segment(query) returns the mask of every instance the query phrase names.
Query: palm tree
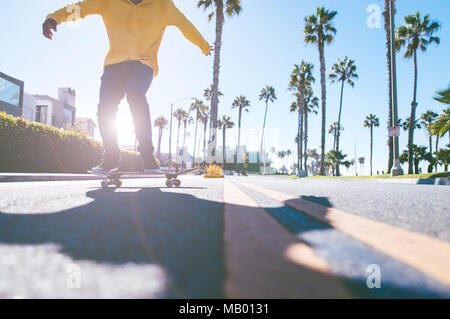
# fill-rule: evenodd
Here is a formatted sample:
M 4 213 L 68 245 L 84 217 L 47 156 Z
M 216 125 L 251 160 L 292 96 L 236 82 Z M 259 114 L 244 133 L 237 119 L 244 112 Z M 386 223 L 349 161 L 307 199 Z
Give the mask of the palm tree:
M 447 89 L 440 91 L 438 91 L 436 96 L 434 98 L 435 100 L 445 104 L 450 104 L 450 84 L 447 88 Z
M 168 121 L 165 117 L 161 116 L 155 120 L 154 126 L 159 128 L 158 146 L 157 153 L 157 157 L 161 162 L 161 144 L 163 131 L 166 127 L 167 128 Z
M 222 130 L 223 128 L 223 123 L 222 119 L 218 119 L 217 124 L 217 126 L 218 130 Z M 223 156 L 223 163 L 225 163 L 225 160 Z M 223 153 L 225 151 L 224 147 L 223 149 Z
M 207 101 L 211 102 L 213 89 L 213 85 L 212 85 L 208 88 L 204 89 L 203 98 L 204 96 Z M 219 89 L 218 93 L 218 97 L 223 96 L 223 94 Z
M 297 170 L 299 171 L 303 169 L 302 166 L 302 157 L 303 135 L 303 118 L 301 110 L 300 95 L 299 93 L 294 93 L 293 95 L 297 97 L 296 101 L 292 102 L 291 106 L 290 107 L 290 112 L 295 112 L 297 109 L 298 115 L 298 125 L 297 129 L 298 131 L 296 136 L 295 141 L 297 145 Z
M 436 153 L 436 157 L 438 161 L 441 165 L 444 165 L 444 171 L 446 172 L 448 171 L 448 167 L 450 160 L 450 149 L 446 148 L 448 149 L 442 149 L 437 152 Z
M 427 51 L 427 46 L 432 43 L 440 44 L 440 39 L 432 35 L 440 29 L 440 25 L 438 21 L 431 20 L 429 15 L 425 15 L 423 20 L 419 12 L 416 13 L 405 17 L 405 25 L 397 29 L 396 44 L 396 50 L 398 51 L 405 45 L 405 50 L 404 57 L 407 59 L 413 58 L 414 62 L 414 75 L 413 98 L 410 116 L 411 122 L 414 122 L 416 118 L 417 96 L 417 78 L 418 74 L 417 51 L 419 49 L 423 52 Z M 414 131 L 414 126 L 410 126 L 408 134 L 408 173 L 413 174 L 413 153 Z
M 234 127 L 234 123 L 231 121 L 231 117 L 224 115 L 223 116 L 221 121 L 223 133 L 223 159 L 224 165 L 226 162 L 226 131 L 227 129 L 231 129 Z
M 354 166 L 355 164 L 355 159 L 352 159 L 349 161 L 350 165 L 350 166 Z M 348 173 L 348 166 L 347 168 L 347 175 Z M 355 170 L 356 172 L 356 169 Z
M 415 144 L 413 144 L 413 158 L 414 170 L 414 174 L 419 174 L 419 166 L 420 162 L 427 159 L 429 153 L 426 152 L 427 148 L 428 147 L 422 146 L 418 146 Z M 404 150 L 400 157 L 400 161 L 402 164 L 408 161 L 408 150 Z
M 232 109 L 238 108 L 239 112 L 238 129 L 238 142 L 236 154 L 236 159 L 237 169 L 239 160 L 238 159 L 240 147 L 240 137 L 242 118 L 242 111 L 249 112 L 250 103 L 246 98 L 246 97 L 241 95 L 234 100 L 232 104 Z
M 327 153 L 327 159 L 332 163 L 333 169 L 333 176 L 335 176 L 334 172 L 338 173 L 337 172 L 337 169 L 336 171 L 337 166 L 344 163 L 344 159 L 348 156 L 344 154 L 340 151 L 332 150 L 331 151 Z
M 343 60 L 338 60 L 333 66 L 329 75 L 331 83 L 341 82 L 341 86 L 340 103 L 338 119 L 337 126 L 336 145 L 335 150 L 339 152 L 340 127 L 341 123 L 341 119 L 343 100 L 343 96 L 344 84 L 347 83 L 353 88 L 355 84 L 354 80 L 358 79 L 358 76 L 356 72 L 357 68 L 355 64 L 355 61 L 350 59 L 346 56 Z M 339 162 L 336 167 L 336 175 L 340 176 Z
M 405 122 L 403 122 L 403 124 L 401 119 L 399 119 L 399 126 L 402 127 L 403 127 L 404 131 L 408 131 L 411 125 L 410 118 L 406 118 Z M 414 122 L 413 129 L 421 129 L 422 127 L 418 119 L 415 119 Z
M 373 173 L 372 171 L 373 161 L 373 127 L 379 127 L 379 118 L 372 114 L 371 114 L 367 116 L 364 122 L 364 127 L 366 127 L 370 128 L 370 174 L 372 177 Z
M 339 126 L 337 122 L 335 122 L 331 125 L 330 125 L 328 133 L 332 135 L 333 135 L 334 139 L 333 145 L 333 149 L 336 150 L 336 146 L 338 131 L 338 130 L 343 132 L 344 128 L 343 126 Z
M 196 148 L 197 142 L 197 138 L 198 122 L 203 120 L 203 113 L 207 108 L 206 104 L 205 106 L 202 100 L 197 99 L 191 104 L 190 111 L 191 111 L 195 112 L 195 135 L 194 140 L 193 159 L 192 166 L 196 165 L 195 164 Z
M 308 157 L 312 158 L 314 160 L 311 164 L 311 170 L 314 175 L 317 175 L 319 166 L 320 166 L 320 153 L 319 155 L 316 149 L 311 149 L 313 150 L 308 150 Z
M 259 101 L 264 100 L 266 105 L 265 112 L 263 127 L 261 141 L 261 142 L 260 152 L 261 156 L 266 153 L 264 152 L 263 152 L 264 132 L 265 132 L 266 120 L 268 108 L 268 103 L 271 102 L 273 103 L 277 98 L 275 90 L 272 86 L 266 86 L 265 88 L 261 90 L 259 97 Z M 264 161 L 264 167 L 265 165 L 265 159 Z
M 430 129 L 432 135 L 436 135 L 438 139 L 447 133 L 448 133 L 449 139 L 449 144 L 450 142 L 450 131 L 449 133 L 450 127 L 450 108 L 446 108 L 443 112 L 433 124 L 431 124 Z M 437 152 L 437 148 L 436 146 L 436 150 Z
M 325 157 L 326 121 L 326 71 L 324 48 L 325 50 L 325 44 L 329 44 L 332 42 L 337 31 L 333 24 L 333 20 L 337 13 L 336 11 L 329 11 L 322 7 L 318 7 L 315 14 L 308 16 L 305 19 L 306 24 L 304 30 L 306 44 L 310 44 L 317 45 L 319 51 L 320 61 L 321 84 L 322 92 L 321 96 L 322 102 L 322 124 L 321 147 L 321 155 L 320 174 L 324 175 L 325 171 L 324 166 Z
M 209 110 L 207 106 L 205 106 L 205 107 L 200 113 L 200 121 L 202 122 L 203 126 L 203 161 L 206 157 L 206 141 L 207 129 L 209 113 Z
M 319 100 L 318 98 L 314 96 L 313 90 L 311 86 L 307 86 L 305 89 L 305 94 L 304 101 L 305 99 L 304 121 L 304 165 L 306 173 L 307 173 L 307 167 L 308 153 L 307 149 L 308 143 L 308 123 L 309 113 L 312 113 L 317 114 L 317 110 L 315 109 L 319 107 Z
M 180 108 L 178 108 L 173 114 L 173 115 L 178 121 L 178 125 L 177 138 L 176 151 L 178 155 L 179 149 L 179 142 L 181 123 L 186 115 L 187 117 L 187 112 Z
M 419 174 L 419 163 L 422 161 L 427 159 L 427 147 L 414 145 L 414 168 L 415 174 Z
M 360 173 L 361 171 L 364 172 L 364 169 L 363 169 L 365 161 L 365 157 L 360 157 L 359 156 L 358 161 L 360 165 Z M 361 175 L 362 177 L 362 174 Z
M 220 57 L 222 42 L 223 25 L 225 20 L 225 14 L 231 17 L 240 13 L 242 9 L 240 0 L 226 0 L 225 5 L 223 0 L 199 0 L 196 7 L 212 11 L 212 12 L 208 14 L 208 20 L 211 21 L 215 14 L 216 17 L 216 36 L 214 48 L 213 82 L 211 91 L 210 126 L 210 135 L 208 148 L 210 151 L 212 156 L 215 151 L 217 143 L 217 123 L 218 115 L 219 93 L 219 81 L 220 61 Z
M 422 114 L 420 118 L 422 127 L 426 128 L 428 132 L 429 138 L 429 151 L 431 155 L 433 153 L 432 148 L 432 135 L 430 129 L 430 125 L 435 121 L 438 116 L 438 114 L 430 110 L 426 111 L 428 112 Z
M 206 134 L 208 122 L 210 115 L 209 111 L 211 108 L 212 101 L 213 85 L 209 86 L 211 87 L 205 89 L 203 94 L 204 98 L 208 101 L 210 105 L 205 112 L 206 118 L 203 119 L 204 128 L 204 132 L 203 151 L 203 158 L 205 161 L 206 157 Z M 219 89 L 217 95 L 219 99 L 219 97 L 223 96 L 223 94 Z M 210 124 L 211 128 L 212 124 Z
M 290 158 L 288 157 L 292 155 L 292 151 L 288 149 L 287 151 L 286 149 L 286 155 L 287 159 Z
M 385 9 L 383 13 L 384 19 L 384 25 L 386 41 L 387 68 L 388 70 L 388 96 L 389 94 L 388 101 L 388 128 L 392 127 L 392 119 L 393 117 L 392 113 L 393 103 L 392 98 L 391 67 L 391 34 L 390 15 L 389 11 L 390 1 L 392 4 L 392 8 L 395 14 L 396 11 L 395 6 L 395 0 L 384 0 L 385 4 Z M 388 163 L 388 167 L 387 172 L 390 173 L 393 163 L 394 152 L 393 147 L 393 137 L 389 137 L 388 140 L 389 150 Z
M 450 85 L 444 90 L 438 91 L 436 96 L 434 98 L 435 100 L 445 104 L 450 104 Z M 444 126 L 445 120 L 440 119 L 439 124 L 434 125 L 433 128 L 430 127 L 432 135 L 436 135 L 435 150 L 438 151 L 438 145 L 440 136 L 439 132 L 445 125 Z M 449 135 L 449 140 L 450 138 L 450 133 Z M 437 170 L 437 165 L 435 167 Z M 446 112 L 445 110 L 444 113 Z
M 184 158 L 185 154 L 184 154 L 186 142 L 187 130 L 187 125 L 193 123 L 193 119 L 188 112 L 184 112 L 182 120 L 184 125 L 183 145 L 182 151 L 183 153 L 183 159 L 182 164 L 184 168 L 185 163 L 184 162 Z
M 277 155 L 281 160 L 282 170 L 284 166 L 283 161 L 284 157 L 286 157 L 286 151 L 279 151 L 278 150 Z
M 305 99 L 306 87 L 310 87 L 315 81 L 315 79 L 312 74 L 314 67 L 312 64 L 305 61 L 302 61 L 300 65 L 295 65 L 290 77 L 289 88 L 292 92 L 293 90 L 297 91 L 293 94 L 296 98 L 296 102 L 292 103 L 290 110 L 292 112 L 298 111 L 298 127 L 299 143 L 297 144 L 298 148 L 298 171 L 302 170 L 303 144 L 303 138 L 304 128 L 303 126 L 306 107 Z

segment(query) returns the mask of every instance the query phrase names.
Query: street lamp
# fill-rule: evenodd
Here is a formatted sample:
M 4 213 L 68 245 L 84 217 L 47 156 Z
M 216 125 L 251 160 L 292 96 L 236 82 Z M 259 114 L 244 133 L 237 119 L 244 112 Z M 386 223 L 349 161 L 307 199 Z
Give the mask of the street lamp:
M 186 100 L 196 100 L 196 98 L 183 98 L 171 103 L 170 118 L 170 128 L 169 147 L 169 155 L 168 159 L 169 163 L 169 168 L 172 168 L 172 132 L 173 114 L 173 105 L 177 103 Z
M 393 0 L 389 0 L 390 31 L 390 47 L 391 77 L 392 111 L 392 119 L 391 128 L 398 128 L 398 109 L 397 90 L 396 67 L 395 37 L 394 9 L 393 6 Z M 399 153 L 399 129 L 393 129 L 393 166 L 391 169 L 391 176 L 396 176 L 404 174 L 403 170 L 400 164 Z

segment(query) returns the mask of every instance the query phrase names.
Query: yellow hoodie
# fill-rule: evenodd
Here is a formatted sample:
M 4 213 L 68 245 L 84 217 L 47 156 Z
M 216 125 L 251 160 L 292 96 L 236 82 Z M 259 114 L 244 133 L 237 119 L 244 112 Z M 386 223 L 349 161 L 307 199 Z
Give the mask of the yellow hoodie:
M 139 61 L 153 68 L 155 77 L 158 72 L 157 54 L 166 27 L 172 25 L 178 27 L 186 38 L 201 49 L 204 54 L 210 54 L 210 46 L 190 21 L 177 9 L 172 0 L 144 0 L 135 6 L 131 0 L 85 0 L 65 7 L 47 16 L 47 17 L 55 20 L 58 24 L 95 14 L 101 15 L 105 24 L 109 39 L 110 49 L 105 61 L 105 66 L 126 61 Z

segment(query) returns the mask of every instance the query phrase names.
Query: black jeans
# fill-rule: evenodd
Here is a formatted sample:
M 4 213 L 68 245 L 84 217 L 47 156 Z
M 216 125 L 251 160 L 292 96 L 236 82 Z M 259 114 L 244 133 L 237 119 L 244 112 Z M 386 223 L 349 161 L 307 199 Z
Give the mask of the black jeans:
M 100 98 L 100 102 L 98 106 L 98 123 L 103 142 L 105 153 L 105 158 L 120 159 L 120 153 L 117 141 L 117 133 L 115 123 L 118 106 L 126 94 L 134 122 L 136 135 L 139 144 L 138 149 L 144 160 L 152 156 L 154 149 L 152 139 L 152 132 L 150 112 L 146 94 L 153 80 L 153 70 L 150 66 L 145 65 L 138 61 L 129 61 L 107 66 L 101 79 Z

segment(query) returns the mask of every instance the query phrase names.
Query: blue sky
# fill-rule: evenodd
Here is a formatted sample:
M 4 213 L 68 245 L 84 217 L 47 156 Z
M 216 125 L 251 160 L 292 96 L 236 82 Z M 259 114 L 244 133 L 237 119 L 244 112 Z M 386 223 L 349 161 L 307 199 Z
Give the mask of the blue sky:
M 305 60 L 315 64 L 315 94 L 320 97 L 320 81 L 318 52 L 315 47 L 305 45 L 303 36 L 304 18 L 321 5 L 339 12 L 334 22 L 338 32 L 334 42 L 325 48 L 327 72 L 337 59 L 347 55 L 356 61 L 359 77 L 354 89 L 345 87 L 342 123 L 345 129 L 341 138 L 342 151 L 354 159 L 356 146 L 357 156 L 366 156 L 365 174 L 369 172 L 369 129 L 362 127 L 365 116 L 374 112 L 380 119 L 381 126 L 374 131 L 374 171 L 386 170 L 387 162 L 387 76 L 383 19 L 380 28 L 367 27 L 368 6 L 374 4 L 383 9 L 384 0 L 331 0 L 311 1 L 289 0 L 242 0 L 243 11 L 240 16 L 226 20 L 224 27 L 220 88 L 224 95 L 220 102 L 219 114 L 228 114 L 237 123 L 237 111 L 230 108 L 235 96 L 244 95 L 251 101 L 251 112 L 244 115 L 242 143 L 248 145 L 250 149 L 257 150 L 264 114 L 264 104 L 258 100 L 259 91 L 267 85 L 275 86 L 279 99 L 269 107 L 267 129 L 269 133 L 268 146 L 275 146 L 276 150 L 297 149 L 294 143 L 297 127 L 297 117 L 288 110 L 293 98 L 287 88 L 293 65 Z M 68 0 L 3 0 L 0 4 L 0 38 L 3 44 L 0 53 L 0 71 L 25 81 L 25 92 L 56 96 L 58 87 L 70 86 L 77 91 L 77 112 L 79 117 L 95 117 L 103 61 L 108 49 L 107 35 L 100 17 L 91 15 L 76 26 L 61 25 L 53 42 L 41 36 L 41 26 L 46 14 L 68 4 Z M 175 27 L 169 27 L 166 33 L 159 54 L 160 73 L 154 81 L 148 94 L 153 119 L 160 115 L 169 116 L 171 102 L 187 97 L 201 97 L 203 91 L 212 81 L 212 57 L 203 56 L 200 50 L 187 41 Z M 444 107 L 432 99 L 435 92 L 449 84 L 450 67 L 448 63 L 450 3 L 446 0 L 398 0 L 397 25 L 403 24 L 403 16 L 419 11 L 441 21 L 442 27 L 438 35 L 441 39 L 440 46 L 431 45 L 425 54 L 419 54 L 418 115 L 429 109 L 439 113 Z M 404 119 L 409 116 L 413 84 L 413 63 L 398 55 L 398 70 L 399 116 Z M 205 12 L 196 8 L 196 1 L 174 0 L 176 4 L 197 27 L 209 42 L 213 44 L 215 35 L 214 24 L 207 21 Z M 127 105 L 122 102 L 119 113 L 120 143 L 134 144 L 131 120 Z M 327 127 L 337 119 L 339 103 L 339 86 L 327 83 Z M 309 147 L 320 149 L 320 114 L 310 118 Z M 415 144 L 428 145 L 426 130 L 416 130 Z M 228 134 L 229 145 L 237 144 L 237 130 Z M 407 142 L 406 133 L 402 132 L 399 146 L 404 149 Z M 163 151 L 168 149 L 168 131 L 165 131 Z M 327 134 L 327 150 L 332 149 L 332 136 Z M 189 101 L 178 105 L 187 108 Z

